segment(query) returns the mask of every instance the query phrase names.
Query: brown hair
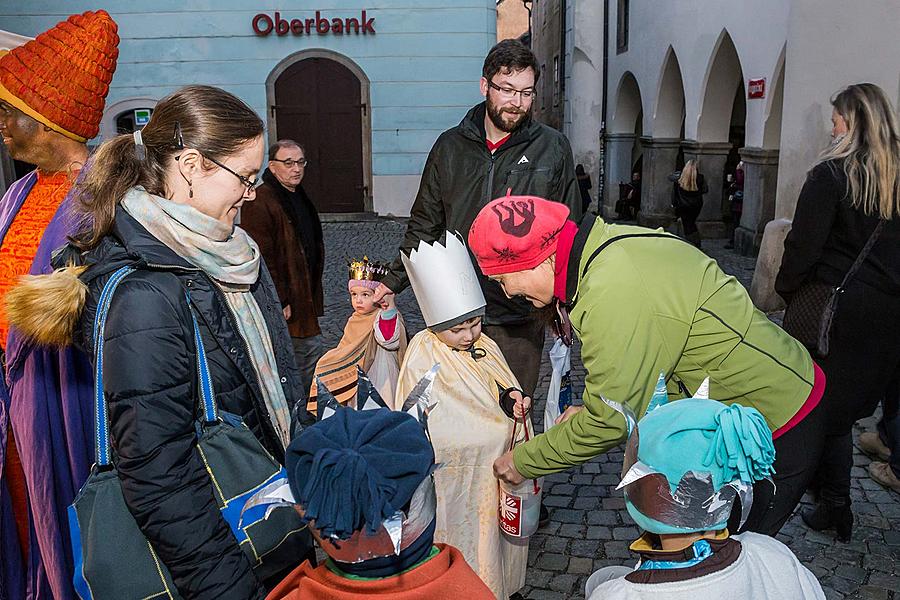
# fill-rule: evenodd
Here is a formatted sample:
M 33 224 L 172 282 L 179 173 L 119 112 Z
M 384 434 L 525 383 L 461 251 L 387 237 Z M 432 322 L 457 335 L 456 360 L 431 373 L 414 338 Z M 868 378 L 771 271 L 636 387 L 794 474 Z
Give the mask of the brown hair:
M 879 86 L 869 83 L 861 83 L 848 86 L 836 94 L 830 103 L 847 124 L 847 133 L 837 139 L 820 157 L 820 162 L 835 160 L 840 162 L 847 177 L 848 195 L 853 206 L 862 209 L 865 214 L 878 216 L 883 219 L 892 219 L 895 214 L 900 216 L 900 126 L 896 115 L 885 92 Z
M 89 167 L 75 191 L 78 207 L 83 214 L 85 223 L 75 241 L 83 250 L 94 248 L 113 226 L 116 207 L 130 188 L 141 185 L 151 194 L 166 196 L 166 169 L 169 162 L 184 148 L 194 148 L 206 157 L 219 161 L 239 150 L 241 146 L 263 134 L 264 125 L 255 112 L 237 97 L 216 87 L 195 85 L 181 88 L 158 103 L 148 123 L 141 131 L 145 157 L 138 157 L 134 136 L 130 134 L 119 135 L 103 143 L 89 161 Z
M 531 68 L 534 72 L 536 84 L 540 75 L 540 70 L 536 57 L 530 49 L 517 39 L 505 39 L 493 46 L 485 58 L 483 65 L 482 76 L 489 81 L 499 72 L 506 74 L 519 72 Z

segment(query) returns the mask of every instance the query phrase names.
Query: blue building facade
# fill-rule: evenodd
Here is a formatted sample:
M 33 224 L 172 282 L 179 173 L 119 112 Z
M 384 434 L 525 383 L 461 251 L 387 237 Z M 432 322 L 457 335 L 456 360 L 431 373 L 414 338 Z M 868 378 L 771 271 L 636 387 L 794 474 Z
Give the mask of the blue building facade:
M 478 83 L 484 56 L 496 40 L 496 5 L 494 0 L 318 0 L 312 3 L 295 0 L 156 0 L 146 3 L 129 0 L 0 0 L 0 29 L 33 37 L 73 13 L 104 8 L 117 20 L 121 40 L 118 66 L 108 97 L 99 141 L 136 125 L 160 98 L 187 84 L 207 84 L 222 87 L 245 100 L 266 122 L 269 141 L 293 136 L 306 146 L 313 200 L 326 212 L 374 211 L 380 214 L 408 215 L 427 153 L 440 132 L 459 122 L 467 109 L 481 100 Z M 359 191 L 351 199 L 330 199 L 330 190 L 342 187 Z

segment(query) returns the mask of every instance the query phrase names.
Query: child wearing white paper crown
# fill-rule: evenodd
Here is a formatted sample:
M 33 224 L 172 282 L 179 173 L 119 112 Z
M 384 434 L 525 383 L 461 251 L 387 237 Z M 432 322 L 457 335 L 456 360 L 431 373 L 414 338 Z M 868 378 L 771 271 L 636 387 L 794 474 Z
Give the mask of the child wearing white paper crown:
M 481 321 L 486 303 L 466 247 L 456 235 L 446 232 L 446 244 L 420 242 L 419 246 L 402 259 L 428 329 L 419 332 L 411 341 L 402 366 L 395 399 L 396 410 L 417 383 L 436 363 L 441 365 L 434 383 L 434 395 L 441 399 L 429 416 L 429 427 L 437 461 L 442 466 L 435 474 L 438 503 L 435 539 L 459 548 L 468 562 L 498 598 L 505 600 L 524 585 L 527 562 L 527 540 L 514 545 L 501 534 L 498 517 L 499 491 L 492 470 L 493 461 L 507 451 L 514 428 L 514 415 L 518 418 L 517 439 L 524 439 L 523 418 L 532 434 L 529 412 L 532 399 L 523 395 L 515 378 L 495 342 L 481 332 Z
M 361 261 L 355 260 L 349 263 L 348 293 L 353 312 L 349 318 L 338 346 L 326 353 L 317 363 L 307 407 L 309 412 L 316 414 L 317 381 L 321 381 L 341 404 L 346 404 L 356 399 L 357 383 L 357 366 L 365 372 L 382 397 L 390 399 L 394 397 L 400 367 L 406 348 L 406 331 L 402 317 L 394 304 L 393 297 L 385 298 L 386 305 L 383 309 L 374 303 L 374 290 L 387 270 L 379 263 L 370 261 L 365 256 Z

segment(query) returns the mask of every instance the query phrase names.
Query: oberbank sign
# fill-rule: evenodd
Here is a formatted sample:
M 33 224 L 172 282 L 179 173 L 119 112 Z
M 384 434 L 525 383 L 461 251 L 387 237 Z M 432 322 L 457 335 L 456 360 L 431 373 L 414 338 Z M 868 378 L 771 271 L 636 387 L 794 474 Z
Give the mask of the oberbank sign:
M 276 11 L 273 16 L 263 13 L 255 15 L 252 20 L 252 27 L 255 34 L 264 37 L 273 33 L 278 36 L 293 35 L 325 35 L 329 34 L 338 35 L 366 35 L 375 34 L 374 17 L 367 17 L 367 11 L 362 9 L 360 18 L 351 17 L 347 18 L 321 16 L 321 11 L 317 10 L 314 17 L 301 19 L 295 18 L 289 19 L 282 17 L 280 12 Z

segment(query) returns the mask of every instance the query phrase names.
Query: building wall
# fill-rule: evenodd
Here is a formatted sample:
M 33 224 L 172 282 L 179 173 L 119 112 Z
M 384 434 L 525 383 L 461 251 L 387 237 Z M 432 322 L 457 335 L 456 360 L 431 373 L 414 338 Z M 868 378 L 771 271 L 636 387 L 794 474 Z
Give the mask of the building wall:
M 784 105 L 777 187 L 776 220 L 767 226 L 752 287 L 752 294 L 758 306 L 771 310 L 780 307 L 781 301 L 773 291 L 774 278 L 781 261 L 784 238 L 789 230 L 797 199 L 808 170 L 830 140 L 831 95 L 850 83 L 871 82 L 881 86 L 891 99 L 896 111 L 900 105 L 900 37 L 896 34 L 900 20 L 900 5 L 894 0 L 870 0 L 863 2 L 846 3 L 839 0 L 792 0 L 788 22 L 787 57 L 785 72 Z
M 317 48 L 341 53 L 359 66 L 371 82 L 371 161 L 374 210 L 381 214 L 408 215 L 426 156 L 439 133 L 459 122 L 466 110 L 481 100 L 478 82 L 484 57 L 496 40 L 496 6 L 494 0 L 463 0 L 451 3 L 440 0 L 320 0 L 311 11 L 309 3 L 296 0 L 258 0 L 251 4 L 243 0 L 158 0 L 150 4 L 121 0 L 106 0 L 102 5 L 117 21 L 121 38 L 119 62 L 107 101 L 107 107 L 135 98 L 157 100 L 183 85 L 198 83 L 216 85 L 238 95 L 262 116 L 268 118 L 265 80 L 276 65 L 286 57 L 301 50 Z M 313 18 L 317 9 L 330 17 L 358 17 L 363 8 L 374 19 L 375 35 L 295 35 L 258 37 L 250 24 L 255 14 L 280 12 L 282 18 Z M 29 36 L 40 33 L 72 13 L 95 9 L 98 3 L 87 0 L 30 0 L 26 2 L 0 0 L 0 18 L 4 29 Z
M 536 87 L 537 95 L 534 106 L 534 115 L 537 120 L 562 132 L 566 97 L 563 93 L 564 87 L 561 80 L 565 75 L 566 40 L 563 36 L 565 28 L 565 0 L 549 0 L 544 2 L 535 2 L 533 6 L 531 46 L 541 69 L 541 74 Z
M 522 0 L 499 0 L 497 4 L 497 41 L 508 39 L 516 39 L 528 32 L 529 22 L 529 14 Z

